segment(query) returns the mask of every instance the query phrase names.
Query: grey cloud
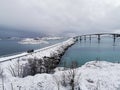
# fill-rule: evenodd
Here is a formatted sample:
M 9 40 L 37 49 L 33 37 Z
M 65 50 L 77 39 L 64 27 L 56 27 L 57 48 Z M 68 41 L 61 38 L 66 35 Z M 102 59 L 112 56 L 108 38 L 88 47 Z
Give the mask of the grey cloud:
M 57 33 L 68 32 L 68 30 L 71 34 L 71 31 L 77 33 L 81 34 L 82 33 L 86 33 L 105 32 L 114 32 L 120 30 L 120 17 L 119 19 L 120 13 L 120 4 L 119 0 L 0 0 L 0 25 L 15 27 L 20 28 L 18 27 L 28 28 L 32 28 L 37 31 L 44 31 L 50 33 Z

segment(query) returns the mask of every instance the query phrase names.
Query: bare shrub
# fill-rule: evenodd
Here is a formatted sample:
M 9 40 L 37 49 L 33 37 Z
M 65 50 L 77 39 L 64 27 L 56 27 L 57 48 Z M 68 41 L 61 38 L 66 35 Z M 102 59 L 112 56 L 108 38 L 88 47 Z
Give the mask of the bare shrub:
M 60 90 L 60 82 L 59 78 L 58 78 L 54 75 L 53 74 L 53 78 L 57 86 L 57 90 Z
M 23 77 L 23 65 L 20 65 L 19 59 L 18 58 L 17 62 L 12 65 L 10 65 L 9 64 L 8 69 L 12 76 L 17 77 Z
M 68 70 L 64 72 L 63 71 L 61 84 L 65 87 L 70 86 L 71 88 L 71 90 L 75 90 L 75 87 L 79 84 L 79 80 L 78 82 L 80 75 L 81 74 L 77 75 L 78 74 L 78 70 L 76 69 L 77 67 L 78 66 L 76 61 L 73 61 L 70 66 L 70 70 Z M 77 78 L 77 79 L 76 80 L 76 78 Z
M 11 90 L 14 90 L 13 85 L 11 82 Z
M 0 66 L 0 77 L 4 76 L 3 75 L 3 70 Z
M 4 83 L 4 79 L 3 70 L 0 66 L 0 76 L 2 83 L 2 89 L 5 90 Z
M 46 69 L 46 73 L 51 73 L 54 67 L 54 61 L 52 59 L 48 58 L 47 57 L 44 61 L 44 65 Z
M 25 76 L 30 75 L 34 75 L 38 73 L 41 73 L 45 71 L 44 69 L 45 69 L 43 65 L 43 60 L 42 59 L 34 58 L 30 58 L 29 57 L 28 62 L 25 66 L 24 69 L 23 73 L 24 71 L 23 75 Z

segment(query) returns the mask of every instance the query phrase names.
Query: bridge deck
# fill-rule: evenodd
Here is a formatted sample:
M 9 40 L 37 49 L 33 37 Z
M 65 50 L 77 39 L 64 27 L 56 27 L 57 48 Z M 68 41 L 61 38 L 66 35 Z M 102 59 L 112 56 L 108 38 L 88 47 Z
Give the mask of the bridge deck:
M 95 34 L 89 34 L 79 35 L 82 36 L 87 36 L 100 35 L 120 35 L 120 34 L 116 33 L 97 33 Z

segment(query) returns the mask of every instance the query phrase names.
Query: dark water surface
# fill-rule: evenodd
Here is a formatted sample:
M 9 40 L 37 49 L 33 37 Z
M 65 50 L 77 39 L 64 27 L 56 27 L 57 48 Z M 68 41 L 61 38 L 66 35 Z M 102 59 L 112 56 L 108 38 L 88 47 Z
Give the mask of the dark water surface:
M 102 37 L 99 43 L 97 38 L 92 38 L 91 42 L 89 39 L 89 38 L 85 41 L 86 40 L 78 41 L 77 43 L 67 50 L 65 54 L 62 58 L 60 66 L 62 66 L 65 61 L 68 65 L 73 61 L 77 61 L 79 65 L 80 66 L 84 64 L 89 61 L 97 60 L 101 60 L 113 62 L 120 62 L 120 38 L 117 38 L 115 44 L 112 37 Z

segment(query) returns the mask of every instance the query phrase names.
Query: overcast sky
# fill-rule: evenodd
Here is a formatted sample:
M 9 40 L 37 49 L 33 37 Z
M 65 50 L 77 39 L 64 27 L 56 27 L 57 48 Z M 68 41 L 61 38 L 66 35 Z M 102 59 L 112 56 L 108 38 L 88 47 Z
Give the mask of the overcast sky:
M 26 30 L 41 31 L 43 31 L 49 33 L 58 33 L 56 34 L 63 33 L 68 33 L 70 34 L 75 33 L 79 34 L 83 33 L 87 33 L 106 32 L 120 32 L 120 0 L 0 0 L 0 26 L 3 26 L 17 28 L 26 28 Z

